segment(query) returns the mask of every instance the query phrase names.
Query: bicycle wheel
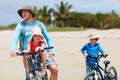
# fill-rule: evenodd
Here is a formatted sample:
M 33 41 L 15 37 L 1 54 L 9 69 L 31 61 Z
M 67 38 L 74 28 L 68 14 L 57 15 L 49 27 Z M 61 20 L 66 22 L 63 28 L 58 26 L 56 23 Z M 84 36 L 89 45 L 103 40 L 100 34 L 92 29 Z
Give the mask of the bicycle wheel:
M 115 67 L 111 66 L 112 67 L 109 67 L 107 71 L 108 73 L 107 80 L 117 80 L 117 73 Z
M 94 75 L 93 71 L 92 73 L 91 73 L 87 75 L 86 76 L 84 79 L 85 80 L 95 80 L 97 79 L 95 77 L 99 78 L 97 80 L 101 80 L 100 79 L 98 75 Z

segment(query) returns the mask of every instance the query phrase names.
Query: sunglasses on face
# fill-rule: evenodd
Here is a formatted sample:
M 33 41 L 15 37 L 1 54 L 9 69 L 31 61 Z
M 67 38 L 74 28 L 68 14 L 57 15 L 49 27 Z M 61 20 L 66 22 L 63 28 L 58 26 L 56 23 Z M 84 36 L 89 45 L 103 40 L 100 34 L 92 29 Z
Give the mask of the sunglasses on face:
M 99 38 L 95 38 L 96 41 L 100 39 Z

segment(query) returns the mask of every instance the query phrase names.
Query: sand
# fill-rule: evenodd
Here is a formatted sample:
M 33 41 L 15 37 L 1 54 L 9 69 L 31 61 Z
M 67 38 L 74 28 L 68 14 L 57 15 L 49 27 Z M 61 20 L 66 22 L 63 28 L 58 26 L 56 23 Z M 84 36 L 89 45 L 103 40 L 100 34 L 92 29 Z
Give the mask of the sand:
M 119 78 L 120 74 L 120 61 L 119 63 L 120 57 L 120 31 L 119 29 L 103 30 L 89 29 L 89 30 L 78 32 L 51 32 L 49 33 L 52 38 L 53 41 L 56 54 L 56 61 L 59 69 L 59 73 L 58 80 L 83 80 L 83 79 L 85 75 L 85 60 L 83 56 L 80 51 L 81 47 L 86 43 L 89 41 L 88 38 L 88 34 L 91 32 L 98 32 L 100 36 L 100 38 L 99 42 L 104 49 L 109 55 L 107 59 L 111 61 L 111 62 L 110 66 L 114 66 L 116 68 L 118 75 Z M 0 74 L 0 80 L 25 80 L 25 74 L 23 65 L 22 61 L 22 57 L 11 58 L 10 53 L 10 45 L 11 39 L 13 32 L 13 31 L 6 30 L 4 31 L 0 31 L 0 45 L 1 43 L 0 52 L 0 62 L 1 60 L 0 67 L 1 76 Z M 101 65 L 104 66 L 103 63 L 102 65 L 104 59 L 101 60 Z M 49 71 L 48 72 L 49 74 Z M 120 78 L 118 79 L 119 80 Z

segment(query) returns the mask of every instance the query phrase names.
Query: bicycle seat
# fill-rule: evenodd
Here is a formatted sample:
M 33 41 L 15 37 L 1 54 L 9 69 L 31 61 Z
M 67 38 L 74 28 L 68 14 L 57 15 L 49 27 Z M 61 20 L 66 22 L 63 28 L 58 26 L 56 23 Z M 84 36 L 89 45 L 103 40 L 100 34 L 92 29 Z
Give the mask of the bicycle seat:
M 110 64 L 110 61 L 109 60 L 105 60 L 104 63 L 106 65 Z

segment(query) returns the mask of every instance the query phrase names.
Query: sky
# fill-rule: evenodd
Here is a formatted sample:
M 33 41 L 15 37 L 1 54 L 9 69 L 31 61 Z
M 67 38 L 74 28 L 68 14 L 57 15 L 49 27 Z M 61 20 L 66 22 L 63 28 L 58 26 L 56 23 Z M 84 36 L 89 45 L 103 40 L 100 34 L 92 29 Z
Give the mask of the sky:
M 79 12 L 83 12 L 98 13 L 98 12 L 105 13 L 110 13 L 113 9 L 119 16 L 120 14 L 120 0 L 6 0 L 1 0 L 0 5 L 0 26 L 5 26 L 15 23 L 17 23 L 23 20 L 22 19 L 21 16 L 20 18 L 17 12 L 18 10 L 19 9 L 26 5 L 36 6 L 39 9 L 41 9 L 43 6 L 48 5 L 48 8 L 52 8 L 56 9 L 55 3 L 56 4 L 58 4 L 59 5 L 61 1 L 65 2 L 64 3 L 68 2 L 69 5 L 73 5 L 72 6 L 71 10 L 74 11 Z

